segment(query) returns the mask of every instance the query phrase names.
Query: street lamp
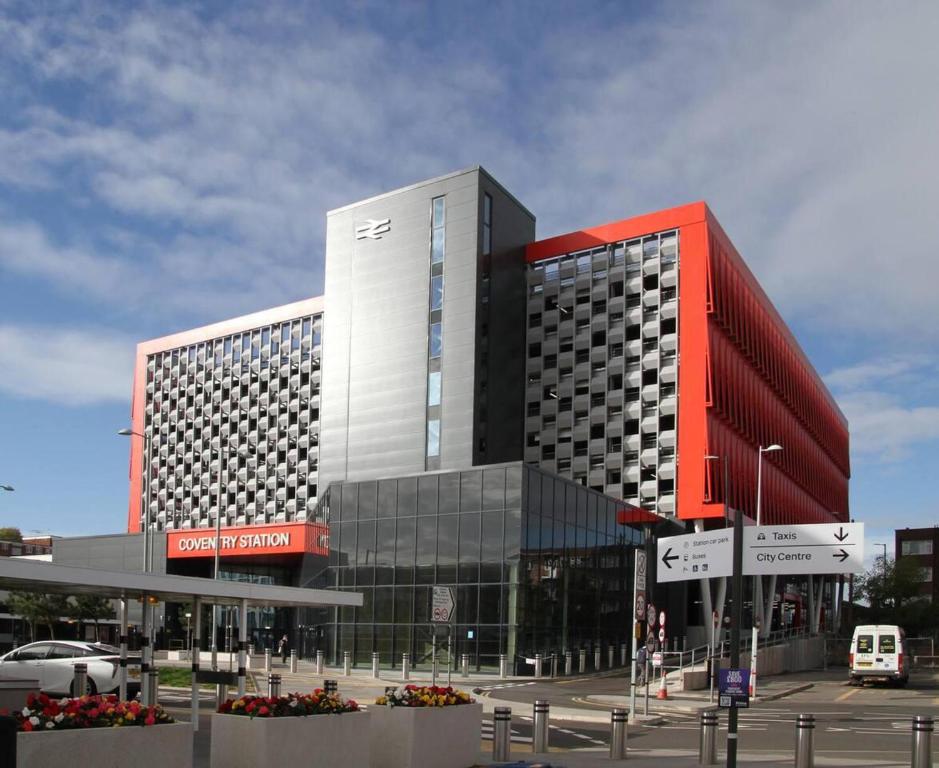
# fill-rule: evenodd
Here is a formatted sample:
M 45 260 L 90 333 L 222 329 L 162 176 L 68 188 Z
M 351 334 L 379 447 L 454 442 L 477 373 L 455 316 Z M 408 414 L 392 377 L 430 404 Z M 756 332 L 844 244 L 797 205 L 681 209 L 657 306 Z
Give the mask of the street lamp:
M 874 546 L 878 546 L 883 547 L 882 564 L 883 582 L 884 594 L 881 602 L 885 601 L 887 596 L 887 543 L 876 543 L 875 541 Z
M 757 663 L 759 630 L 758 625 L 760 621 L 757 616 L 758 607 L 762 602 L 762 577 L 754 574 L 753 580 L 751 653 L 750 673 L 750 697 L 755 696 L 756 692 Z M 772 444 L 766 447 L 758 446 L 758 465 L 756 507 L 756 525 L 760 527 L 761 521 L 762 462 L 764 453 L 779 451 L 783 450 L 782 445 Z M 775 577 L 771 577 L 770 588 L 771 595 L 775 590 Z
M 117 432 L 118 435 L 139 437 L 143 440 L 144 448 L 143 460 L 146 470 L 144 474 L 146 485 L 144 490 L 142 502 L 144 509 L 143 517 L 144 553 L 142 571 L 147 572 L 152 570 L 152 549 L 150 515 L 150 479 L 151 441 L 149 436 L 129 428 L 123 428 Z

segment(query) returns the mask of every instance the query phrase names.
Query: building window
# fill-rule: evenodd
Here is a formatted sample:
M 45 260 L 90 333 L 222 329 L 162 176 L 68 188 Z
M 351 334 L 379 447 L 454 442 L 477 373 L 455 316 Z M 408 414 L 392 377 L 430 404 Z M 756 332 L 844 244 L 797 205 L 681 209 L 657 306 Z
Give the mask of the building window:
M 427 421 L 427 457 L 438 457 L 440 454 L 440 423 L 439 419 L 433 419 Z
M 484 194 L 483 217 L 483 228 L 482 255 L 489 255 L 491 252 L 491 236 L 492 214 L 492 197 L 488 194 Z
M 933 542 L 930 540 L 905 540 L 901 542 L 901 556 L 914 555 L 929 555 L 933 554 Z
M 432 228 L 431 249 L 432 263 L 438 263 L 443 262 L 444 258 L 445 244 L 445 209 L 443 196 L 433 199 L 432 208 Z
M 442 348 L 442 335 L 441 323 L 432 323 L 430 329 L 430 358 L 436 358 L 440 357 Z
M 441 401 L 441 374 L 438 370 L 437 372 L 431 372 L 428 377 L 428 406 L 439 406 Z
M 438 275 L 431 278 L 431 310 L 437 310 L 442 308 L 443 296 L 443 275 Z
M 931 583 L 933 580 L 933 567 L 920 567 L 919 572 L 920 576 L 919 581 L 923 582 L 927 582 Z

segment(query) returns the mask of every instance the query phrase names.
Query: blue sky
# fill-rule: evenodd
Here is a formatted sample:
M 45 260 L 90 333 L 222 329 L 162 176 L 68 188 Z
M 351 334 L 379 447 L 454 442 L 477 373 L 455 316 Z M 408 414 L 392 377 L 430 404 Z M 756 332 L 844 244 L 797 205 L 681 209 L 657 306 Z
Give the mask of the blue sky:
M 939 8 L 935 3 L 386 3 L 229 3 L 37 4 L 0 1 L 0 481 L 17 487 L 0 497 L 0 523 L 61 535 L 120 531 L 126 516 L 128 444 L 114 433 L 128 422 L 134 345 L 140 340 L 320 293 L 326 209 L 476 163 L 485 166 L 537 215 L 540 238 L 698 199 L 706 199 L 829 384 L 852 424 L 852 515 L 868 524 L 868 540 L 893 543 L 892 528 L 939 524 L 939 303 L 933 298 L 938 280 L 939 99 L 934 99 Z

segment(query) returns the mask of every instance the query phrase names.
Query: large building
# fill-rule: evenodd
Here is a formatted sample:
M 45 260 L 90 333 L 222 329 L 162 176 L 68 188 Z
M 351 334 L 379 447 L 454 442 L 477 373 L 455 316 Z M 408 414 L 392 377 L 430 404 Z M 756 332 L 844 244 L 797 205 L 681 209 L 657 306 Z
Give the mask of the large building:
M 333 616 L 327 634 L 333 650 L 351 643 L 357 658 L 409 648 L 418 656 L 429 579 L 475 593 L 463 601 L 461 631 L 477 658 L 587 643 L 618 644 L 627 635 L 624 621 L 574 624 L 570 617 L 541 621 L 523 596 L 534 573 L 554 586 L 595 565 L 594 588 L 610 576 L 596 562 L 614 562 L 596 547 L 622 546 L 616 592 L 630 589 L 625 550 L 639 540 L 631 529 L 612 534 L 626 507 L 638 507 L 685 525 L 709 526 L 731 508 L 754 516 L 758 448 L 777 442 L 785 448 L 764 460 L 762 510 L 764 523 L 847 521 L 848 434 L 846 421 L 791 334 L 704 202 L 537 241 L 534 216 L 482 168 L 473 168 L 348 205 L 327 214 L 324 296 L 140 344 L 134 386 L 132 448 L 128 532 L 151 525 L 168 536 L 162 550 L 169 571 L 209 574 L 216 510 L 221 509 L 223 572 L 231 577 L 366 590 L 370 596 L 359 616 Z M 498 580 L 486 569 L 496 545 L 482 516 L 500 513 L 504 541 L 519 539 L 519 552 L 505 550 Z M 490 509 L 461 499 L 487 477 L 503 477 L 503 506 Z M 426 512 L 436 531 L 431 538 L 416 488 L 455 483 L 459 489 L 453 506 L 440 495 Z M 530 479 L 535 470 L 574 495 L 533 493 Z M 605 510 L 592 528 L 578 518 L 581 493 Z M 604 615 L 602 586 L 584 615 Z
M 900 529 L 895 530 L 895 556 L 897 563 L 902 559 L 911 559 L 918 566 L 919 579 L 919 595 L 935 604 L 939 604 L 939 581 L 935 578 L 939 572 L 939 525 L 930 528 Z

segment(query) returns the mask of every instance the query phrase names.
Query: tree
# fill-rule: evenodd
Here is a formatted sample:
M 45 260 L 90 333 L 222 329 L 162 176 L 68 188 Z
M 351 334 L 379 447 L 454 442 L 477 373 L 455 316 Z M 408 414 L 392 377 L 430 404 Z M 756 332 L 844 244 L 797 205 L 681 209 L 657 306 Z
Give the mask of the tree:
M 912 605 L 918 602 L 921 581 L 919 567 L 912 558 L 903 558 L 891 560 L 879 558 L 871 568 L 855 579 L 855 595 L 870 605 L 870 617 L 872 621 L 884 623 L 902 624 L 901 618 L 911 611 Z
M 71 599 L 75 602 L 68 603 L 69 617 L 75 619 L 79 622 L 79 637 L 81 637 L 81 625 L 86 622 L 93 622 L 95 626 L 95 642 L 99 640 L 99 627 L 98 622 L 101 620 L 114 618 L 115 613 L 110 599 L 94 595 L 78 595 Z
M 20 529 L 16 527 L 0 527 L 0 541 L 5 541 L 22 543 L 23 539 Z
M 31 640 L 36 640 L 36 627 L 41 624 L 46 625 L 49 630 L 50 638 L 54 638 L 54 625 L 61 617 L 69 614 L 68 597 L 63 595 L 18 591 L 14 590 L 9 592 L 6 601 L 10 613 L 27 621 L 30 627 L 30 634 Z

